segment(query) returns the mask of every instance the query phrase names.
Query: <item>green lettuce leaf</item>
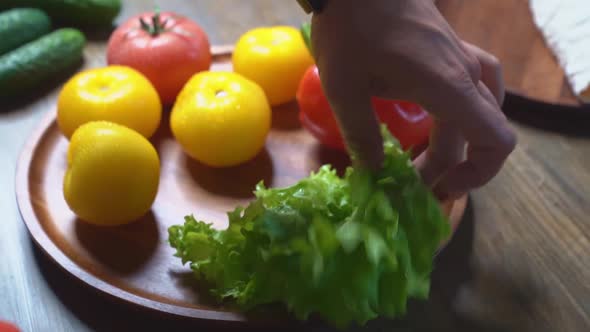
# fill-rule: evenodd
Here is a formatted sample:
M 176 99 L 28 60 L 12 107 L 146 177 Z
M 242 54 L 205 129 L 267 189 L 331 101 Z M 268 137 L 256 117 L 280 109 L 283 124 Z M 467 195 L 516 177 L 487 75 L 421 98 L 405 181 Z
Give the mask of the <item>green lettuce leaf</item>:
M 317 314 L 337 327 L 343 328 L 354 322 L 361 325 L 379 316 L 394 318 L 405 314 L 408 298 L 424 299 L 428 297 L 433 258 L 441 242 L 450 235 L 450 226 L 436 199 L 422 182 L 412 164 L 409 153 L 403 151 L 395 138 L 383 126 L 385 160 L 380 172 L 371 172 L 350 166 L 341 178 L 330 165 L 325 165 L 294 185 L 284 188 L 266 188 L 262 182 L 255 188 L 255 199 L 246 207 L 238 207 L 228 214 L 229 224 L 227 229 L 217 230 L 204 221 L 197 221 L 192 215 L 186 216 L 184 224 L 169 227 L 169 241 L 184 264 L 188 262 L 196 277 L 211 284 L 211 292 L 220 300 L 232 300 L 246 311 L 263 304 L 281 303 L 299 319 L 307 319 L 310 314 Z

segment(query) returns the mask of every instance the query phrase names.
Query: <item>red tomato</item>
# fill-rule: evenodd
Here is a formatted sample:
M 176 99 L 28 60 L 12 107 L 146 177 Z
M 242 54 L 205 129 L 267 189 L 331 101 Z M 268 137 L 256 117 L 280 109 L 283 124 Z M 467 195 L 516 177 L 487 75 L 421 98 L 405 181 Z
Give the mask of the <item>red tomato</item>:
M 107 64 L 127 65 L 143 73 L 151 82 L 159 93 L 162 103 L 168 105 L 173 104 L 179 92 L 191 76 L 197 72 L 210 69 L 212 58 L 208 37 L 198 24 L 182 16 L 171 12 L 153 13 L 149 12 L 135 16 L 124 23 L 114 31 L 109 40 L 107 50 Z
M 300 111 L 299 117 L 303 127 L 307 130 L 324 145 L 333 148 L 345 150 L 345 145 L 336 120 L 326 97 L 322 89 L 318 68 L 314 65 L 307 70 L 300 83 L 296 96 Z M 419 148 L 427 144 L 433 124 L 431 116 L 422 108 L 418 105 L 410 102 L 372 97 L 372 103 L 380 121 L 386 124 L 392 135 L 397 138 L 404 149 Z
M 13 324 L 9 322 L 4 321 L 0 321 L 0 332 L 19 332 L 20 330 Z

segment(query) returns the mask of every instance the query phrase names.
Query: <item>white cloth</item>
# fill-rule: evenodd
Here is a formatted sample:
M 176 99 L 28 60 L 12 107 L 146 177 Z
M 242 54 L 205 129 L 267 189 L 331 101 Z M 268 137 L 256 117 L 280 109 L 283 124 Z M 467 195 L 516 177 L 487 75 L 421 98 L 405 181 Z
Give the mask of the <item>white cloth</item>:
M 574 92 L 578 95 L 590 86 L 590 0 L 529 0 L 534 22 L 542 33 L 547 43 L 551 48 L 563 69 Z

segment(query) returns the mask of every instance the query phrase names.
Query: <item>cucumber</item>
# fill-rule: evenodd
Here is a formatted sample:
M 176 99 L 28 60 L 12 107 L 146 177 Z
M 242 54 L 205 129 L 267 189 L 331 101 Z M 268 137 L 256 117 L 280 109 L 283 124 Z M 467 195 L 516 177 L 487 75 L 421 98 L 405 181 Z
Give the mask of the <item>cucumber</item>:
M 70 24 L 80 27 L 112 26 L 113 21 L 120 11 L 122 6 L 120 0 L 0 0 L 0 10 L 17 7 L 32 7 L 39 8 L 48 13 L 51 18 L 58 22 Z
M 72 68 L 81 61 L 86 38 L 79 30 L 71 28 L 61 28 L 22 46 L 0 57 L 0 101 L 5 97 L 13 97 L 28 92 L 46 81 L 59 75 L 65 71 Z
M 40 37 L 45 34 L 49 33 L 51 26 L 51 21 L 48 15 L 40 9 L 32 8 L 17 8 L 0 13 L 0 55 L 12 50 L 24 44 Z

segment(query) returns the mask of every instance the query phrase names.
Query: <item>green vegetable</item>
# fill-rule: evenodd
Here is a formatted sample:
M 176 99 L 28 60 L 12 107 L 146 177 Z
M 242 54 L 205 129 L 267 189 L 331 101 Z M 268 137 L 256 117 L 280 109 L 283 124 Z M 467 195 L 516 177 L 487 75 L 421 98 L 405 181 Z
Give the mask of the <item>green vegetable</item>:
M 311 313 L 316 313 L 336 326 L 343 328 L 355 322 L 361 325 L 378 316 L 393 318 L 405 314 L 408 298 L 424 299 L 428 297 L 433 258 L 441 242 L 450 235 L 450 226 L 436 199 L 423 184 L 412 165 L 409 154 L 401 150 L 398 143 L 383 126 L 385 158 L 382 170 L 373 174 L 359 168 L 350 167 L 342 179 L 328 164 L 293 186 L 285 188 L 267 189 L 261 182 L 256 188 L 254 201 L 245 208 L 239 207 L 229 214 L 229 227 L 225 230 L 216 230 L 206 223 L 187 216 L 183 225 L 169 227 L 169 241 L 184 264 L 189 262 L 197 278 L 212 284 L 212 293 L 220 299 L 233 299 L 245 311 L 261 304 L 282 302 L 299 319 L 306 319 Z
M 33 8 L 17 8 L 0 13 L 0 55 L 12 50 L 49 32 L 51 28 L 51 20 L 43 11 Z
M 0 57 L 0 97 L 11 97 L 28 91 L 36 87 L 45 81 L 54 77 L 78 64 L 82 58 L 85 39 L 84 35 L 78 30 L 69 28 L 62 28 L 24 45 Z
M 42 9 L 50 15 L 55 20 L 63 23 L 72 24 L 83 27 L 102 26 L 110 26 L 121 9 L 121 0 L 2 0 L 0 3 L 0 10 L 17 7 L 34 7 Z
M 311 35 L 311 24 L 309 23 L 303 23 L 300 28 L 300 32 L 307 47 L 310 52 L 312 52 Z

